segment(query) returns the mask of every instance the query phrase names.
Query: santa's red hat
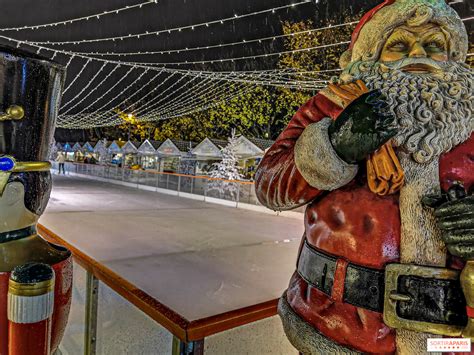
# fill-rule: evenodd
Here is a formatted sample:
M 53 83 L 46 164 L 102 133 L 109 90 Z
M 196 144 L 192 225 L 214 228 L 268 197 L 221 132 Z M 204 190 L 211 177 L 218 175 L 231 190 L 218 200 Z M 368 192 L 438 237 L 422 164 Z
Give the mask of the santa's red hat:
M 362 60 L 377 60 L 385 42 L 395 28 L 405 24 L 417 26 L 427 23 L 434 23 L 440 25 L 444 32 L 446 33 L 449 45 L 449 55 L 451 60 L 464 62 L 466 58 L 468 49 L 468 37 L 466 29 L 458 14 L 447 4 L 445 0 L 385 0 L 385 1 L 366 13 L 362 18 L 353 33 L 349 50 L 344 53 L 341 59 L 341 67 L 345 68 L 349 63 Z

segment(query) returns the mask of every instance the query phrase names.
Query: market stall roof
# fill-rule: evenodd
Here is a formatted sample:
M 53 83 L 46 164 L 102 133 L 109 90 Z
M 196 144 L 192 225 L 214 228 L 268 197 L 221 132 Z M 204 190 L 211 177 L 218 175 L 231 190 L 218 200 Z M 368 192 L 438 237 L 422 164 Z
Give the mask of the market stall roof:
M 77 142 L 73 145 L 72 150 L 74 152 L 82 152 L 83 150 L 83 149 L 80 143 Z
M 88 152 L 90 153 L 94 152 L 94 149 L 92 145 L 90 144 L 92 143 L 86 142 L 83 146 L 82 148 L 84 152 Z
M 126 143 L 126 141 L 124 141 L 120 138 L 121 139 L 115 140 L 111 143 L 115 143 L 114 142 L 119 146 L 117 147 L 122 148 Z
M 147 139 L 140 145 L 138 149 L 138 153 L 142 155 L 157 155 L 157 153 L 156 149 L 151 142 Z
M 217 139 L 213 138 L 209 138 L 213 144 L 214 144 L 220 149 L 221 149 L 228 145 L 229 141 L 227 140 Z
M 176 147 L 183 153 L 187 153 L 191 151 L 194 147 L 196 147 L 198 143 L 190 141 L 186 141 L 174 139 L 171 139 L 171 140 Z
M 127 141 L 123 147 L 122 148 L 122 152 L 125 154 L 135 154 L 138 152 L 137 145 L 139 145 L 131 141 Z
M 274 144 L 274 141 L 272 140 L 263 139 L 259 138 L 249 138 L 249 140 L 262 150 L 265 151 L 269 148 Z
M 93 152 L 100 154 L 117 154 L 121 153 L 128 154 L 156 155 L 169 156 L 185 156 L 207 158 L 216 158 L 218 159 L 222 157 L 221 149 L 227 145 L 229 141 L 210 138 L 206 138 L 198 144 L 194 142 L 168 139 L 163 142 L 151 140 L 146 140 L 142 143 L 134 141 L 126 141 L 116 140 L 107 142 L 105 139 L 97 141 L 94 148 L 93 143 L 87 142 L 83 145 L 77 141 L 72 147 L 70 143 L 64 143 L 56 142 L 55 147 L 56 151 L 71 152 L 75 152 L 79 151 L 92 153 Z M 237 142 L 237 156 L 240 158 L 246 158 L 261 157 L 264 153 L 274 142 L 269 140 L 254 138 L 248 138 L 244 136 L 239 136 Z
M 99 140 L 96 144 L 94 148 L 94 153 L 105 154 L 107 153 L 107 149 L 106 144 L 107 146 L 107 141 L 105 140 Z
M 191 152 L 195 155 L 199 157 L 206 157 L 221 158 L 222 154 L 220 148 L 212 141 L 208 138 L 205 138 L 202 142 L 197 145 Z
M 74 152 L 73 148 L 72 148 L 70 143 L 65 143 L 62 149 L 62 151 L 67 153 L 72 152 Z
M 126 143 L 122 141 L 118 141 L 114 140 L 108 147 L 108 152 L 112 154 L 117 154 L 122 153 L 122 146 Z
M 245 158 L 260 157 L 264 155 L 264 150 L 263 150 L 253 143 L 247 138 L 245 136 L 241 136 L 237 138 L 236 149 L 236 155 L 240 158 Z
M 180 156 L 183 154 L 182 153 L 174 143 L 171 139 L 166 139 L 160 146 L 156 152 L 160 154 L 158 155 L 171 156 Z

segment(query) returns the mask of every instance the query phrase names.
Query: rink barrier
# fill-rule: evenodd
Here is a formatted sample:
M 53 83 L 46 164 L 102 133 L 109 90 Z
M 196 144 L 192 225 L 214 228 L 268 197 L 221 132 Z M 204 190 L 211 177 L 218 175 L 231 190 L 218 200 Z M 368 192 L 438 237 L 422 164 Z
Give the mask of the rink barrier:
M 289 211 L 275 212 L 260 204 L 256 195 L 254 182 L 250 181 L 227 180 L 223 179 L 174 173 L 161 172 L 150 170 L 136 170 L 128 168 L 122 168 L 117 166 L 76 163 L 68 162 L 65 166 L 66 173 L 95 180 L 147 191 L 151 191 L 216 204 L 285 217 L 303 219 L 304 207 Z M 225 184 L 231 187 L 231 191 L 221 193 L 216 185 Z M 52 162 L 53 169 L 57 171 L 57 162 Z
M 99 293 L 99 287 L 103 284 L 107 286 L 171 333 L 173 337 L 171 349 L 171 354 L 204 354 L 204 340 L 208 337 L 262 320 L 276 315 L 278 299 L 276 299 L 224 313 L 192 321 L 188 320 L 101 263 L 66 241 L 43 225 L 38 225 L 38 231 L 41 236 L 48 241 L 65 247 L 72 252 L 76 269 L 78 265 L 87 272 L 87 287 L 85 309 L 84 354 L 96 354 L 97 332 L 97 308 Z

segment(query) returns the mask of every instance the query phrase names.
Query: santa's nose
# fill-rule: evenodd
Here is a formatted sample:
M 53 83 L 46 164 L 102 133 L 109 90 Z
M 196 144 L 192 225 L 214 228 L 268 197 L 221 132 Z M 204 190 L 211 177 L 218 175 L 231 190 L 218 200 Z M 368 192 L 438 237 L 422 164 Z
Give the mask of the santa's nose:
M 421 44 L 417 42 L 417 43 L 414 44 L 410 51 L 409 56 L 409 57 L 414 58 L 420 58 L 427 57 L 427 54 L 424 48 Z

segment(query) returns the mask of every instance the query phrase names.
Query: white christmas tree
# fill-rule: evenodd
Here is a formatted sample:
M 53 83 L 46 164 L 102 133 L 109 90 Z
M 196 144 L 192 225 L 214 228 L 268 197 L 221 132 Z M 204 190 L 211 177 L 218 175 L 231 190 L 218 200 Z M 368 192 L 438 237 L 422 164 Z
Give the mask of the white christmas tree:
M 209 184 L 209 189 L 218 191 L 221 198 L 227 193 L 231 195 L 234 200 L 237 195 L 239 183 L 231 181 L 238 181 L 243 179 L 243 175 L 238 171 L 238 158 L 236 153 L 237 151 L 238 138 L 235 134 L 235 130 L 232 130 L 231 137 L 228 138 L 228 144 L 221 149 L 222 159 L 220 162 L 213 164 L 213 169 L 210 173 L 210 178 L 215 178 L 220 180 L 211 180 Z
M 100 143 L 101 144 L 98 150 L 99 160 L 99 164 L 101 165 L 105 165 L 108 160 L 107 140 L 106 138 L 103 138 L 98 144 Z

